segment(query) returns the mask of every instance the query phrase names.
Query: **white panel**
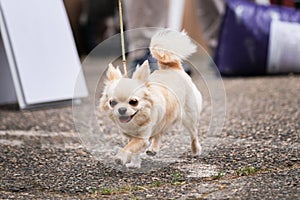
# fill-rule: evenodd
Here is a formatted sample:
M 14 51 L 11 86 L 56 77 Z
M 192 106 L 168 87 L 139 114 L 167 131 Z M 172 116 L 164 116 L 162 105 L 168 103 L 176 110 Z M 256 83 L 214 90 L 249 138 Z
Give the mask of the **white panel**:
M 172 0 L 172 3 L 170 3 L 169 14 L 168 19 L 168 28 L 173 29 L 171 30 L 181 31 L 182 27 L 183 15 L 184 11 L 185 1 L 183 0 Z
M 62 0 L 28 0 L 24 1 L 16 0 L 0 0 L 0 4 L 5 22 L 7 32 L 17 70 L 26 104 L 34 104 L 73 98 L 73 92 L 78 74 L 82 83 L 82 92 L 77 92 L 78 97 L 87 96 L 87 91 L 84 79 L 81 73 L 81 65 L 77 53 L 67 16 Z
M 269 5 L 270 4 L 270 0 L 255 0 L 256 3 L 264 5 Z
M 300 24 L 298 23 L 285 22 L 276 20 L 273 20 L 271 24 L 270 32 L 268 56 L 268 64 L 267 71 L 270 73 L 275 73 L 300 72 L 300 31 Z

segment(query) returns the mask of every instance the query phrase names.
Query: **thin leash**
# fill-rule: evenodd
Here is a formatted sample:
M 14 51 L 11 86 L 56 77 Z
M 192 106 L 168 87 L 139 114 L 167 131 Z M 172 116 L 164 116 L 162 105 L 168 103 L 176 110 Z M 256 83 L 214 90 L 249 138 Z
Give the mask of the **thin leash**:
M 120 28 L 121 42 L 122 56 L 122 60 L 124 73 L 124 77 L 127 77 L 127 68 L 126 63 L 125 46 L 124 37 L 123 20 L 122 4 L 121 1 L 123 0 L 120 0 L 118 1 L 119 13 Z

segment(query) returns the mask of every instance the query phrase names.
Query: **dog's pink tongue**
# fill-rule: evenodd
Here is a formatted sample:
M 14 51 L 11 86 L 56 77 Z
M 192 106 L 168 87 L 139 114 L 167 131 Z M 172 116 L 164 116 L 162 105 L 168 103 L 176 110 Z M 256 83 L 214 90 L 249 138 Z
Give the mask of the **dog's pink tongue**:
M 119 119 L 120 122 L 123 123 L 128 123 L 131 119 L 131 117 L 129 116 L 120 116 Z

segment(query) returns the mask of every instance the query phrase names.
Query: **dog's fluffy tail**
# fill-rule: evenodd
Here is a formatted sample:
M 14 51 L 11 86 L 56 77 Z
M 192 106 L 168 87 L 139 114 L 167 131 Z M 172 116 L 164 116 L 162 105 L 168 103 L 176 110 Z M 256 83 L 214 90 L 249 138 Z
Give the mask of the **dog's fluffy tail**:
M 186 59 L 197 50 L 197 49 L 196 45 L 192 43 L 191 39 L 189 37 L 184 31 L 180 32 L 173 31 L 169 30 L 164 30 L 157 33 L 152 37 L 150 45 L 150 49 L 152 56 L 156 58 L 158 61 L 160 68 L 164 69 L 169 68 L 178 69 L 182 69 L 181 62 L 182 60 Z

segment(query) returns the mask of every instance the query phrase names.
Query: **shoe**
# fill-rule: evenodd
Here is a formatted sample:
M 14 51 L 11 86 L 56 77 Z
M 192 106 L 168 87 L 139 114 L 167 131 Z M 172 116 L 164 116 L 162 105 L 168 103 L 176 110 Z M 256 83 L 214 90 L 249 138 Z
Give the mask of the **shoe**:
M 141 57 L 136 59 L 132 62 L 132 66 L 135 67 L 138 65 L 142 65 L 145 60 L 148 60 L 151 72 L 153 72 L 153 71 L 158 69 L 158 65 L 157 60 L 153 57 L 152 57 L 149 49 L 147 49 L 146 53 Z

